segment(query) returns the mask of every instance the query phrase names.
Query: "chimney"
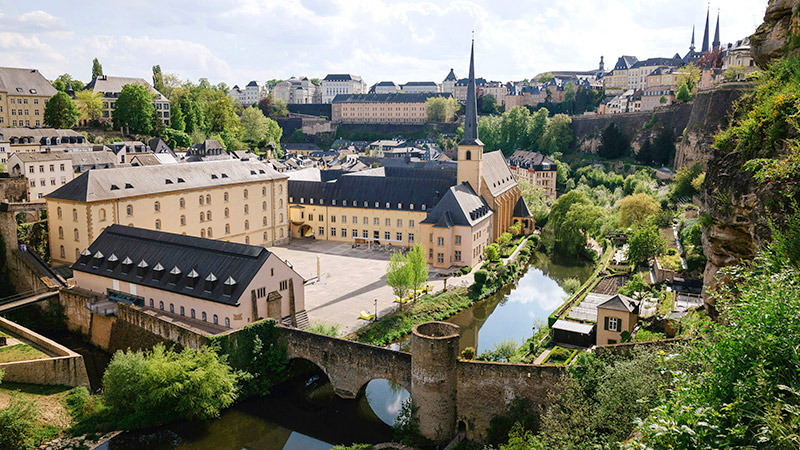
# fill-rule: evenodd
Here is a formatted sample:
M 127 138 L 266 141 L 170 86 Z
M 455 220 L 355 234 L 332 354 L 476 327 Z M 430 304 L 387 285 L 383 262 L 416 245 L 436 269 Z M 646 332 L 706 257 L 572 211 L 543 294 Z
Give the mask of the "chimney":
M 211 272 L 205 279 L 205 291 L 212 292 L 216 285 L 217 279 L 217 277 Z

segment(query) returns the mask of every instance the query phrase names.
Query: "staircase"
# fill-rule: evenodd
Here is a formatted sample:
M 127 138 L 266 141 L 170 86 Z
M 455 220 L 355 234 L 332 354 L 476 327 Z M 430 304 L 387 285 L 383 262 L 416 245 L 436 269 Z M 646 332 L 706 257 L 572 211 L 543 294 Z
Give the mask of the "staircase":
M 308 327 L 309 323 L 307 312 L 304 310 L 296 313 L 297 325 L 297 329 L 303 330 Z M 282 323 L 284 326 L 291 327 L 291 317 L 287 317 L 282 319 Z

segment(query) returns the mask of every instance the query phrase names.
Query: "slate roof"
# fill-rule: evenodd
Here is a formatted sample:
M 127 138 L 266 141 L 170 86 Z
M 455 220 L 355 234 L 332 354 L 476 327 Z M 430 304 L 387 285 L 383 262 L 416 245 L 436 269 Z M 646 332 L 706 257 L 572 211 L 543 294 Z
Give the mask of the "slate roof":
M 555 171 L 557 166 L 553 160 L 538 152 L 534 152 L 522 150 L 516 150 L 508 159 L 508 163 L 516 167 L 527 168 L 538 170 L 544 170 L 543 164 L 548 164 L 548 170 Z
M 428 214 L 427 218 L 421 223 L 432 224 L 437 228 L 450 228 L 454 226 L 472 226 L 480 222 L 494 213 L 491 210 L 482 198 L 476 194 L 468 184 L 465 183 L 450 187 L 442 198 Z
M 89 247 L 88 252 L 72 265 L 73 270 L 141 285 L 228 305 L 237 305 L 245 290 L 271 253 L 262 247 L 143 229 L 114 224 L 105 229 Z M 189 276 L 194 271 L 197 275 L 195 286 Z M 225 288 L 226 283 L 233 288 L 226 295 Z M 213 284 L 205 284 L 207 280 L 216 279 Z
M 84 89 L 102 93 L 105 98 L 117 97 L 124 85 L 133 84 L 137 84 L 146 87 L 149 92 L 158 96 L 157 100 L 170 102 L 163 94 L 159 92 L 143 78 L 127 77 L 107 76 L 103 75 L 95 78 L 86 85 Z
M 166 153 L 171 154 L 174 158 L 175 154 L 174 151 L 160 138 L 153 138 L 148 141 L 148 145 L 153 153 L 159 154 L 162 153 Z
M 634 56 L 624 55 L 620 57 L 615 65 L 613 70 L 625 70 L 630 68 L 638 62 L 638 58 Z
M 208 187 L 243 183 L 264 180 L 288 179 L 286 175 L 277 172 L 269 166 L 259 161 L 236 161 L 216 161 L 187 164 L 172 164 L 144 167 L 127 167 L 85 172 L 45 197 L 48 198 L 84 202 L 123 198 Z
M 607 309 L 637 314 L 639 310 L 639 303 L 627 296 L 621 294 L 617 294 L 606 301 L 598 305 L 597 308 Z
M 452 96 L 450 93 L 400 93 L 374 94 L 339 94 L 334 97 L 331 103 L 425 103 L 428 98 L 437 97 L 441 97 L 448 98 Z
M 47 97 L 52 97 L 57 91 L 37 69 L 0 67 L 0 92 L 6 92 L 12 95 L 33 95 Z
M 54 161 L 71 160 L 70 155 L 64 152 L 18 152 L 11 155 L 15 156 L 24 163 L 49 162 Z
M 285 152 L 289 152 L 301 150 L 319 151 L 323 150 L 319 146 L 313 143 L 282 143 L 281 146 Z
M 648 58 L 647 60 L 639 61 L 633 64 L 630 68 L 634 68 L 656 66 L 663 66 L 678 67 L 682 65 L 682 60 L 678 57 L 679 58 L 672 57 L 674 58 L 655 57 L 657 58 Z
M 69 155 L 71 157 L 74 171 L 77 172 L 83 171 L 84 166 L 93 166 L 90 168 L 99 168 L 96 166 L 102 166 L 102 168 L 113 168 L 117 161 L 116 157 L 111 153 L 106 151 L 93 151 L 91 152 L 70 152 Z
M 47 140 L 51 138 L 56 138 L 63 143 L 68 142 L 81 143 L 86 142 L 85 137 L 76 131 L 69 129 L 39 128 L 0 128 L 0 141 L 9 141 L 13 138 L 29 138 L 40 144 L 47 145 Z
M 483 180 L 490 192 L 492 196 L 496 197 L 516 185 L 516 181 L 500 151 L 495 151 L 483 154 Z
M 411 81 L 401 85 L 404 87 L 423 86 L 427 86 L 438 87 L 438 84 L 432 81 Z
M 588 335 L 591 334 L 595 327 L 595 324 L 581 323 L 575 322 L 559 319 L 554 324 L 551 329 L 565 331 Z
M 520 196 L 514 208 L 513 213 L 513 217 L 521 217 L 523 218 L 528 217 L 532 217 L 531 213 L 526 202 L 522 196 Z
M 141 166 L 151 166 L 160 165 L 161 161 L 152 153 L 142 153 L 136 155 L 132 157 L 130 161 L 131 165 L 135 165 L 134 162 Z
M 356 76 L 349 74 L 329 74 L 322 80 L 325 81 L 334 82 L 349 81 L 353 80 L 356 81 L 360 81 L 362 80 L 360 76 Z

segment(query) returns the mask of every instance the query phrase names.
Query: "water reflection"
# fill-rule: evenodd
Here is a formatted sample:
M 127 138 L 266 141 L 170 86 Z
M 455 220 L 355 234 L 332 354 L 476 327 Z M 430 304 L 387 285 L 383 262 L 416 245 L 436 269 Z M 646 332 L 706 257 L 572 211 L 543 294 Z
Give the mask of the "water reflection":
M 381 421 L 390 426 L 394 424 L 400 412 L 403 402 L 407 400 L 410 396 L 407 390 L 400 385 L 392 381 L 384 379 L 376 379 L 369 382 L 365 387 L 364 394 L 359 400 L 359 402 L 366 402 L 367 406 Z

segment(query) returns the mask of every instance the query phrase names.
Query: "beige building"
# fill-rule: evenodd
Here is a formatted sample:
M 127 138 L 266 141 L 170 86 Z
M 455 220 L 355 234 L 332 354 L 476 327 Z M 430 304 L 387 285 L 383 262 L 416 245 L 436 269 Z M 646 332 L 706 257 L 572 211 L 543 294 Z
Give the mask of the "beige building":
M 111 225 L 99 235 L 72 266 L 76 286 L 104 296 L 114 303 L 125 302 L 156 310 L 179 321 L 198 324 L 202 329 L 222 331 L 231 328 L 239 328 L 262 318 L 272 318 L 297 323 L 298 316 L 305 316 L 303 279 L 286 262 L 262 247 L 224 242 L 119 225 Z
M 624 55 L 619 58 L 611 72 L 603 78 L 603 85 L 607 95 L 617 95 L 629 89 L 628 84 L 629 79 L 628 70 L 639 61 L 635 56 Z
M 38 70 L 34 69 L 0 67 L 0 127 L 40 127 L 44 125 L 44 111 L 46 103 L 57 91 Z
M 638 320 L 639 306 L 638 302 L 624 295 L 618 294 L 603 303 L 597 306 L 597 324 L 596 345 L 601 346 L 615 344 L 621 342 L 621 336 L 623 332 L 632 333 Z
M 368 90 L 367 85 L 361 77 L 349 74 L 329 74 L 322 80 L 321 87 L 321 99 L 323 103 L 331 103 L 337 95 L 362 94 L 366 94 Z
M 115 105 L 123 86 L 131 84 L 137 84 L 143 86 L 150 92 L 153 97 L 153 103 L 158 115 L 167 127 L 170 123 L 170 102 L 164 95 L 159 92 L 145 80 L 141 78 L 121 77 L 101 75 L 90 82 L 86 85 L 85 89 L 102 94 L 103 108 L 102 117 L 107 118 L 113 118 L 113 113 Z
M 16 153 L 9 158 L 8 167 L 9 173 L 15 176 L 25 176 L 28 180 L 28 188 L 27 195 L 28 201 L 39 200 L 73 179 L 72 162 L 71 156 L 64 152 L 50 152 L 40 153 Z
M 670 86 L 653 86 L 644 89 L 641 95 L 641 111 L 651 111 L 663 106 L 669 106 L 675 102 L 675 90 Z
M 508 159 L 508 164 L 511 171 L 517 180 L 525 180 L 534 186 L 541 188 L 544 192 L 545 198 L 551 202 L 556 200 L 556 172 L 557 166 L 555 162 L 538 152 L 533 152 L 521 150 L 516 150 Z
M 69 263 L 76 261 L 79 254 L 110 224 L 119 224 L 254 245 L 270 246 L 287 242 L 289 237 L 287 199 L 287 177 L 274 171 L 269 165 L 256 161 L 244 161 L 232 160 L 94 170 L 84 173 L 46 197 L 51 257 L 54 262 Z
M 373 123 L 410 124 L 425 124 L 428 120 L 426 102 L 428 98 L 437 97 L 450 97 L 449 94 L 430 93 L 426 94 L 376 94 L 338 95 L 332 102 L 332 123 Z
M 7 164 L 10 156 L 16 153 L 51 151 L 59 150 L 70 151 L 91 151 L 94 145 L 89 143 L 83 135 L 72 130 L 45 128 L 0 128 L 0 163 Z
M 272 97 L 283 100 L 288 104 L 299 104 L 322 103 L 322 90 L 321 86 L 316 85 L 310 81 L 307 77 L 296 78 L 296 76 L 275 85 L 270 93 Z

